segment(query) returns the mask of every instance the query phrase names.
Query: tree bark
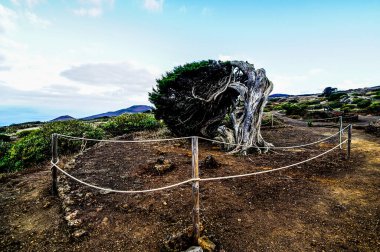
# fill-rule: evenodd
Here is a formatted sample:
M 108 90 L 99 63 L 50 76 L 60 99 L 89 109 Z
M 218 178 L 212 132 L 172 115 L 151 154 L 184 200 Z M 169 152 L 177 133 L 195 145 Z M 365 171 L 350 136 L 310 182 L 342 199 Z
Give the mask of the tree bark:
M 255 70 L 252 64 L 240 61 L 234 61 L 230 63 L 235 67 L 234 72 L 235 76 L 241 70 L 246 79 L 242 82 L 234 82 L 228 87 L 235 89 L 240 94 L 234 103 L 230 116 L 233 127 L 233 129 L 229 129 L 227 126 L 223 125 L 218 128 L 219 135 L 215 138 L 230 143 L 224 147 L 232 153 L 238 153 L 247 154 L 250 150 L 255 149 L 260 153 L 263 152 L 267 152 L 272 145 L 264 140 L 261 134 L 260 130 L 263 111 L 269 95 L 273 88 L 273 84 L 267 79 L 264 69 Z M 237 146 L 233 144 L 238 144 Z

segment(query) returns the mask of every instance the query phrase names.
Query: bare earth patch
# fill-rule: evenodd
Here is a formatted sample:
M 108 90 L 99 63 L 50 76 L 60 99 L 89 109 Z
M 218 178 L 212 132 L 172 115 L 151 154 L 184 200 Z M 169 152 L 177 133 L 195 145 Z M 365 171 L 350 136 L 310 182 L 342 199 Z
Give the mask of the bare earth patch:
M 218 251 L 342 251 L 375 251 L 380 245 L 379 235 L 380 205 L 380 140 L 359 131 L 354 131 L 352 158 L 349 162 L 345 160 L 345 152 L 337 150 L 309 163 L 287 170 L 245 178 L 200 183 L 201 220 L 205 229 L 203 233 L 215 243 Z M 0 212 L 2 217 L 0 223 L 1 251 L 162 251 L 170 249 L 185 250 L 188 243 L 183 240 L 175 246 L 168 241 L 178 238 L 191 223 L 191 184 L 155 193 L 131 195 L 108 193 L 88 188 L 68 179 L 60 178 L 60 187 L 67 183 L 70 188 L 64 194 L 64 200 L 49 196 L 50 173 L 40 170 L 6 177 L 1 180 Z M 191 177 L 191 150 L 189 141 L 142 144 L 98 144 L 78 156 L 69 172 L 82 180 L 102 187 L 125 190 L 154 188 L 182 181 Z M 227 155 L 216 146 L 206 142 L 200 141 L 200 162 L 211 154 L 220 165 L 213 169 L 201 168 L 201 178 L 238 174 L 274 168 L 298 162 L 328 150 L 337 143 L 336 139 L 300 150 L 278 150 L 264 155 L 235 156 Z M 290 128 L 264 130 L 263 135 L 266 140 L 280 146 L 311 142 L 333 133 L 337 129 L 309 128 L 294 127 Z M 154 166 L 159 158 L 169 160 L 175 166 L 164 173 L 158 173 Z M 127 137 L 131 140 L 151 137 L 145 133 Z M 66 221 L 68 214 L 74 214 L 76 222 Z M 73 237 L 77 231 L 86 231 L 78 238 Z

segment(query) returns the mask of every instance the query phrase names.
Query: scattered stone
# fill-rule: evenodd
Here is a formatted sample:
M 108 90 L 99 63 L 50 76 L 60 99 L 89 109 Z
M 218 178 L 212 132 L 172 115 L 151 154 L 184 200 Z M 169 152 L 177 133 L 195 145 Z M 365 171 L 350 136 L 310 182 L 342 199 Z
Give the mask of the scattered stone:
M 73 237 L 78 238 L 82 237 L 88 234 L 89 233 L 85 230 L 83 229 L 79 229 L 77 230 L 73 233 Z
M 50 202 L 46 202 L 43 206 L 44 209 L 45 207 L 45 209 L 50 207 L 51 205 L 51 203 Z
M 103 210 L 103 207 L 97 207 L 96 210 L 96 212 L 99 212 Z
M 110 225 L 109 224 L 109 218 L 108 217 L 104 217 L 101 223 L 101 225 L 106 226 Z
M 199 246 L 192 246 L 185 251 L 186 252 L 203 252 L 203 249 Z
M 85 199 L 88 199 L 93 197 L 93 193 L 89 192 L 85 194 Z
M 154 164 L 154 169 L 160 174 L 162 174 L 166 172 L 171 171 L 174 167 L 173 162 L 172 164 L 171 160 L 166 159 L 163 157 L 159 157 L 161 158 L 158 158 L 155 165 Z
M 167 203 L 166 201 L 165 201 L 163 201 L 163 205 L 165 205 L 166 207 Z
M 216 245 L 208 238 L 205 236 L 201 236 L 203 237 L 198 238 L 198 245 L 202 247 L 203 250 L 207 252 L 211 252 L 215 250 Z
M 80 219 L 72 219 L 74 220 L 69 220 L 68 222 L 68 226 L 71 227 L 78 227 L 82 224 L 82 220 Z
M 67 197 L 64 197 L 63 203 L 64 207 L 72 205 L 75 203 L 69 196 L 65 196 Z
M 241 220 L 242 219 L 238 218 L 238 222 L 241 222 Z
M 73 220 L 77 217 L 78 213 L 78 210 L 75 210 L 75 211 L 71 213 L 67 213 L 67 215 L 65 217 L 66 220 L 69 221 Z
M 203 168 L 210 169 L 215 169 L 219 167 L 220 165 L 212 155 L 208 155 L 201 163 L 201 165 Z
M 122 207 L 123 209 L 128 210 L 129 209 L 129 205 L 126 203 L 127 204 L 123 204 Z

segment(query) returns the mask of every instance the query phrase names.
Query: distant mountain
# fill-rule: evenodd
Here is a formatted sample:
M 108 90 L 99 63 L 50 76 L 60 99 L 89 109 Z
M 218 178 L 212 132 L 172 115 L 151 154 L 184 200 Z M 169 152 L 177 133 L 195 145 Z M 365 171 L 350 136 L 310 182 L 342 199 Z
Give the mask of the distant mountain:
M 268 97 L 270 98 L 285 98 L 290 96 L 292 95 L 284 94 L 273 94 Z
M 90 120 L 107 117 L 113 117 L 121 115 L 125 113 L 140 113 L 150 111 L 152 110 L 152 107 L 144 105 L 135 105 L 125 109 L 121 109 L 116 111 L 112 111 L 104 113 L 94 115 L 83 118 L 80 119 L 82 120 Z
M 50 121 L 52 122 L 59 121 L 63 121 L 74 120 L 76 119 L 68 115 L 63 115 L 65 116 L 61 116 L 56 118 Z

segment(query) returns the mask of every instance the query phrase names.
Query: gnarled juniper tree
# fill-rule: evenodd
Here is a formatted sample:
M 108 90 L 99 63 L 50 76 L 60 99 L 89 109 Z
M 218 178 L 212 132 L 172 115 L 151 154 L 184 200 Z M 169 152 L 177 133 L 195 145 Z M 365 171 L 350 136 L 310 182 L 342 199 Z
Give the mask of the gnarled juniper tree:
M 172 71 L 167 73 L 157 80 L 157 87 L 149 94 L 150 100 L 156 107 L 155 114 L 158 119 L 163 119 L 171 131 L 178 135 L 186 136 L 199 134 L 229 143 L 224 147 L 233 153 L 246 153 L 251 149 L 255 149 L 260 152 L 268 150 L 272 145 L 263 139 L 260 132 L 260 128 L 263 110 L 273 86 L 266 76 L 264 68 L 256 70 L 252 64 L 242 61 L 228 61 L 224 62 L 212 60 L 191 63 L 176 67 Z M 256 147 L 264 147 L 262 150 Z M 240 144 L 235 146 L 230 144 Z

